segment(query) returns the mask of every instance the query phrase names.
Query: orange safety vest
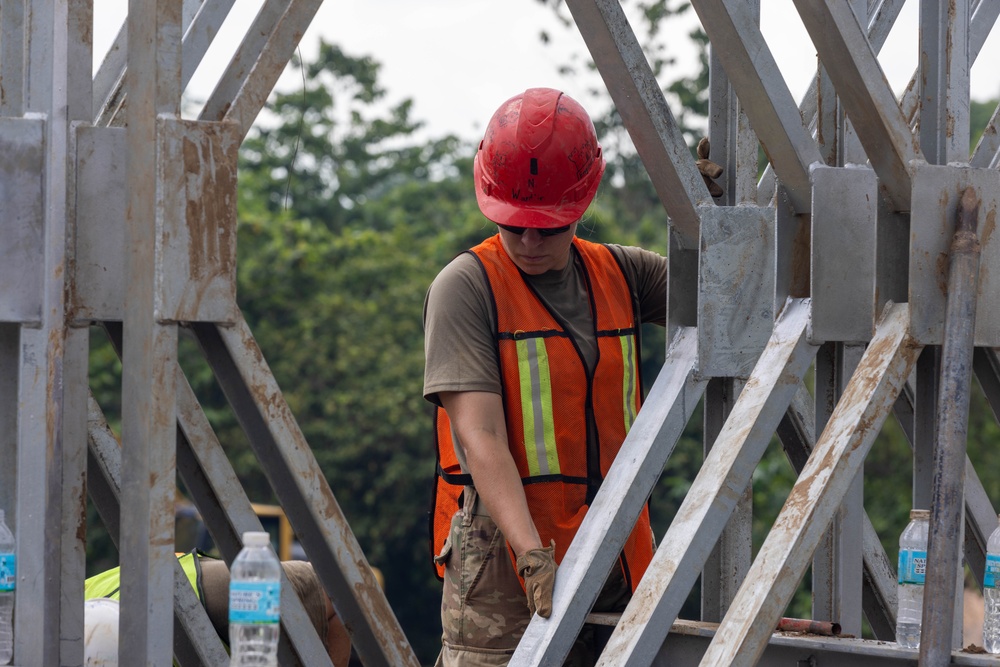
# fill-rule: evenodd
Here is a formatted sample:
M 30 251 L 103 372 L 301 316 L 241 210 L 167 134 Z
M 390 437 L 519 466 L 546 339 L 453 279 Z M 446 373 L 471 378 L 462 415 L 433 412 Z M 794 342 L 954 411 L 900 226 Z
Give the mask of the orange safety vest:
M 575 238 L 573 244 L 583 260 L 598 344 L 597 364 L 591 376 L 571 336 L 536 295 L 505 251 L 497 235 L 472 249 L 486 275 L 493 297 L 508 443 L 523 483 L 529 509 L 544 546 L 556 540 L 556 561 L 560 563 L 638 413 L 642 394 L 639 373 L 639 323 L 634 312 L 631 290 L 615 257 L 607 247 Z M 431 523 L 432 555 L 440 552 L 449 533 L 451 518 L 460 507 L 463 485 L 472 485 L 471 476 L 462 472 L 454 448 L 450 422 L 445 410 L 438 408 L 435 415 L 438 463 Z M 633 591 L 652 558 L 653 542 L 647 506 L 643 509 L 621 555 L 623 574 Z M 596 428 L 596 451 L 588 451 L 588 434 Z M 438 577 L 443 578 L 444 565 L 436 564 Z

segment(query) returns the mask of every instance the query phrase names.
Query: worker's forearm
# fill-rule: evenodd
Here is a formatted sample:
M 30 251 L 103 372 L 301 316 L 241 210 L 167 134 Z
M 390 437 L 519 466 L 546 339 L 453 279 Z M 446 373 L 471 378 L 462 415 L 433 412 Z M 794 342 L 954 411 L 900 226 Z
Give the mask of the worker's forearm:
M 467 462 L 477 491 L 486 508 L 515 553 L 519 555 L 528 550 L 541 547 L 541 540 L 530 515 L 519 475 L 505 443 L 499 452 L 495 442 L 488 447 L 481 442 L 478 447 L 466 448 Z

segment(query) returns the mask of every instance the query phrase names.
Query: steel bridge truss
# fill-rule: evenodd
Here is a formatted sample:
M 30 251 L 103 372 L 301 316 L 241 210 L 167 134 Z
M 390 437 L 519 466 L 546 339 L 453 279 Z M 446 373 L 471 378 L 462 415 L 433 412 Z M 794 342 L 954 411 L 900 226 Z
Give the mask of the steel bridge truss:
M 863 506 L 863 462 L 884 420 L 893 414 L 913 446 L 914 506 L 933 509 L 921 665 L 992 664 L 988 658 L 954 652 L 961 640 L 959 571 L 963 562 L 982 580 L 986 539 L 997 522 L 994 508 L 965 453 L 965 426 L 973 371 L 995 415 L 1000 413 L 1000 293 L 995 225 L 1000 191 L 998 112 L 969 156 L 969 71 L 1000 14 L 995 0 L 920 1 L 920 67 L 898 99 L 876 60 L 904 0 L 794 0 L 822 65 L 801 105 L 793 99 L 759 29 L 759 0 L 691 0 L 711 43 L 710 137 L 726 194 L 713 202 L 621 5 L 614 0 L 566 0 L 669 217 L 669 339 L 666 363 L 559 571 L 551 619 L 532 619 L 511 665 L 560 665 L 584 622 L 614 625 L 599 665 L 878 664 L 915 664 L 918 653 L 894 647 L 895 573 Z M 319 5 L 318 0 L 267 0 L 196 120 L 181 119 L 180 95 L 235 2 L 231 0 L 130 0 L 127 19 L 97 74 L 91 77 L 93 4 L 85 1 L 6 0 L 0 10 L 0 292 L 0 501 L 16 528 L 19 568 L 14 662 L 21 665 L 81 665 L 86 501 L 89 493 L 120 552 L 123 568 L 121 664 L 224 665 L 225 652 L 174 559 L 173 503 L 179 474 L 227 562 L 236 557 L 242 532 L 261 527 L 177 360 L 178 327 L 194 335 L 366 665 L 418 664 L 235 302 L 236 155 L 242 141 Z M 589 614 L 601 585 L 699 401 L 705 406 L 705 460 L 628 609 L 618 618 Z M 750 476 L 775 434 L 799 476 L 756 558 L 751 558 Z M 96 323 L 123 359 L 121 440 L 87 388 L 89 336 Z M 792 637 L 772 633 L 809 566 L 813 574 L 813 616 L 860 638 L 864 616 L 877 640 Z M 330 665 L 297 597 L 283 587 L 283 626 L 303 664 Z M 701 576 L 702 623 L 677 621 L 678 610 Z M 770 163 L 758 180 L 758 146 Z M 812 394 L 802 381 L 810 367 L 816 372 Z

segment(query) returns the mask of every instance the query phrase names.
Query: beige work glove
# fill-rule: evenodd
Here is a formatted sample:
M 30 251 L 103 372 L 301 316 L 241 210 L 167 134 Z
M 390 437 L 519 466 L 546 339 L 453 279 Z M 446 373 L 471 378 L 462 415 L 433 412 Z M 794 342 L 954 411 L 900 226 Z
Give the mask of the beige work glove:
M 551 614 L 554 583 L 557 566 L 554 557 L 555 543 L 553 539 L 549 547 L 529 550 L 517 557 L 516 563 L 517 571 L 524 581 L 528 607 L 531 614 L 537 613 L 544 618 L 548 618 Z
M 710 150 L 710 142 L 707 137 L 703 137 L 699 142 L 697 146 L 697 154 L 699 159 L 696 161 L 696 165 L 703 178 L 711 196 L 716 198 L 723 196 L 724 192 L 723 188 L 712 179 L 718 178 L 723 172 L 723 168 L 716 163 L 709 160 Z

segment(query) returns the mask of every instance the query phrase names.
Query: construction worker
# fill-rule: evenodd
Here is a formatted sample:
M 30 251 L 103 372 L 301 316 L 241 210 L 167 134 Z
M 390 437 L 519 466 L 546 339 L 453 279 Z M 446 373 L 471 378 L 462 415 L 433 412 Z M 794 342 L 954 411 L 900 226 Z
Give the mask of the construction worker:
M 576 237 L 577 227 L 600 185 L 605 163 L 592 121 L 581 105 L 563 92 L 535 87 L 504 102 L 490 120 L 474 162 L 475 189 L 481 213 L 497 225 L 497 233 L 453 260 L 436 276 L 425 297 L 425 397 L 436 405 L 438 468 L 432 524 L 433 557 L 444 584 L 442 602 L 443 642 L 437 665 L 506 665 L 533 613 L 548 617 L 557 568 L 635 418 L 641 401 L 639 334 L 641 322 L 666 323 L 667 259 L 641 248 L 594 244 Z M 622 611 L 651 559 L 654 538 L 644 509 L 595 605 L 594 611 Z M 593 627 L 586 626 L 577 641 L 566 664 L 593 665 L 600 647 Z
M 120 568 L 114 568 L 85 580 L 85 645 L 86 665 L 117 665 L 117 604 L 106 604 L 118 600 L 120 593 Z M 351 657 L 351 639 L 309 562 L 292 560 L 281 563 L 286 576 L 302 602 L 313 625 L 326 647 L 334 667 L 346 667 Z M 228 625 L 229 569 L 224 561 L 206 556 L 200 552 L 194 551 L 186 554 L 179 554 L 178 559 L 203 604 L 215 630 L 224 643 L 228 643 L 229 636 Z M 108 660 L 108 655 L 114 656 L 114 661 Z

